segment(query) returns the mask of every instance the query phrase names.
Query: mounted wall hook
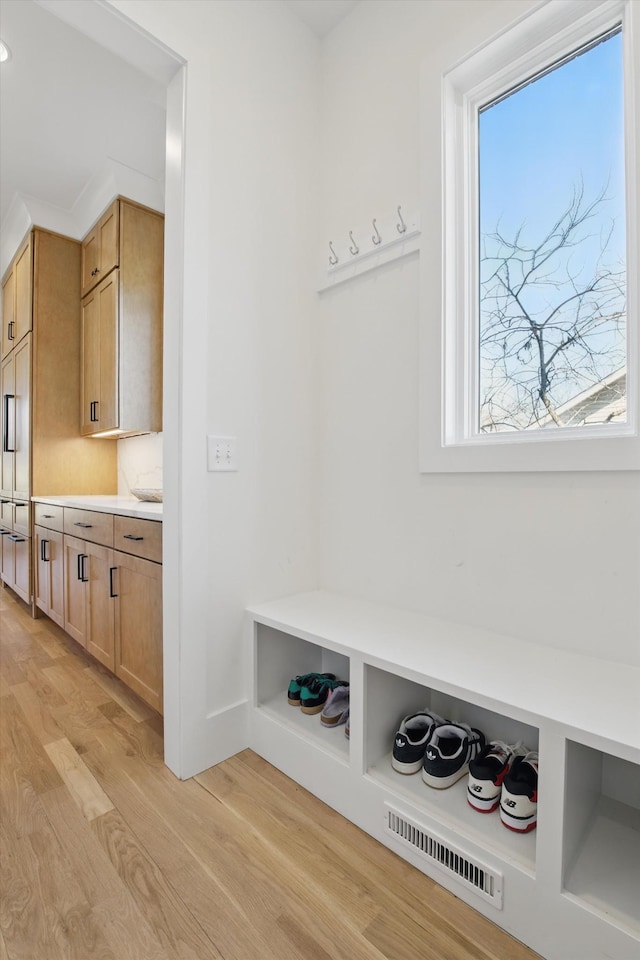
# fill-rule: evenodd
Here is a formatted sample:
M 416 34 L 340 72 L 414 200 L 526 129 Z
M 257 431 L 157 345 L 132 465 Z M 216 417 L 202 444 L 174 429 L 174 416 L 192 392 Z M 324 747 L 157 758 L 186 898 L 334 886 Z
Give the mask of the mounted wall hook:
M 382 238 L 378 230 L 376 222 L 376 218 L 374 218 L 372 222 L 373 222 L 373 227 L 375 232 L 372 236 L 372 240 L 373 244 L 377 246 L 382 242 Z
M 349 231 L 349 236 L 351 240 L 352 244 L 349 248 L 350 253 L 354 256 L 359 253 L 359 248 L 356 243 L 354 239 L 352 231 Z
M 339 259 L 334 249 L 331 240 L 329 243 L 330 253 L 329 260 L 329 264 L 333 266 L 338 263 Z
M 397 206 L 397 211 L 400 222 L 396 226 L 398 233 L 401 234 L 406 233 L 407 227 L 402 217 L 401 210 L 401 206 Z

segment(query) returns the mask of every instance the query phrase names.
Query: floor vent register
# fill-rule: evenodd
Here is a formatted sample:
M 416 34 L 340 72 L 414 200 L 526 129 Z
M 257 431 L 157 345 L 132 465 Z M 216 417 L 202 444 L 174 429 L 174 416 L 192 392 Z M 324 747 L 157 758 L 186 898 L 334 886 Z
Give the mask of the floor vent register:
M 450 843 L 446 842 L 432 831 L 426 829 L 389 805 L 385 803 L 385 830 L 403 845 L 454 877 L 467 888 L 472 890 L 499 909 L 502 909 L 503 887 L 503 876 Z

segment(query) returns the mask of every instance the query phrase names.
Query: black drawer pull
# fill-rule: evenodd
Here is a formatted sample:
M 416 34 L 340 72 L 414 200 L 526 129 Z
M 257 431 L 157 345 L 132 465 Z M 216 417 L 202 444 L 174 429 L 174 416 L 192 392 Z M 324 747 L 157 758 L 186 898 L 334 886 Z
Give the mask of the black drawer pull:
M 77 579 L 82 582 L 87 582 L 86 572 L 84 562 L 89 556 L 85 554 L 79 553 L 77 557 Z
M 122 538 L 134 541 L 142 541 L 144 538 L 141 536 L 135 536 L 131 534 L 125 534 Z
M 40 559 L 44 562 L 49 562 L 51 558 L 46 555 L 46 549 L 49 541 L 45 539 L 41 539 L 41 552 Z
M 2 529 L 0 529 L 0 536 L 4 536 L 5 535 L 9 536 L 11 532 L 10 530 Z
M 42 515 L 43 520 L 44 519 L 54 519 L 55 517 L 55 515 L 49 515 L 46 514 Z
M 74 525 L 79 527 L 88 529 L 92 527 L 92 524 L 88 524 L 83 522 L 74 522 Z
M 14 504 L 16 508 L 19 507 L 26 507 L 27 505 L 27 503 L 23 502 L 15 502 Z
M 16 543 L 25 542 L 24 538 L 19 537 L 15 535 L 10 534 L 8 538 L 10 540 Z
M 118 594 L 114 593 L 113 584 L 113 573 L 119 568 L 115 567 L 109 567 L 109 594 L 110 598 L 117 598 Z

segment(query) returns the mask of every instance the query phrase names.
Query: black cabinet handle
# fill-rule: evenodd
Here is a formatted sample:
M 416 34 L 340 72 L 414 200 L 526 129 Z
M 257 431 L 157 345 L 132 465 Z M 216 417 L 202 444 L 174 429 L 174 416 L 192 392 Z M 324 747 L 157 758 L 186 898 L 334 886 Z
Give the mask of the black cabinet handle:
M 47 515 L 46 514 L 42 515 L 43 520 L 44 519 L 54 519 L 55 517 L 55 515 Z
M 81 553 L 77 557 L 77 579 L 82 582 L 87 582 L 86 572 L 84 562 L 89 556 Z
M 8 325 L 8 327 L 7 336 L 8 340 L 13 340 L 15 339 L 14 332 L 15 321 L 10 321 Z
M 2 448 L 3 452 L 16 452 L 14 447 L 9 447 L 9 401 L 11 400 L 15 402 L 15 395 L 9 394 L 4 394 L 3 399 L 3 431 Z
M 23 502 L 14 502 L 15 507 L 26 507 L 27 505 L 27 503 Z
M 109 594 L 110 598 L 116 598 L 119 596 L 114 592 L 113 583 L 113 573 L 119 568 L 115 567 L 109 567 Z
M 8 538 L 10 540 L 16 543 L 25 542 L 24 538 L 19 537 L 15 535 L 10 534 Z
M 125 534 L 122 538 L 134 541 L 142 541 L 144 538 L 141 536 L 135 536 L 131 534 Z
M 79 527 L 88 529 L 92 527 L 92 524 L 88 524 L 83 522 L 74 522 L 74 525 Z
M 97 409 L 98 401 L 92 401 L 90 404 L 90 422 L 98 422 L 99 418 L 97 414 Z
M 0 529 L 0 536 L 4 536 L 5 535 L 9 536 L 10 535 L 10 531 L 5 529 Z
M 45 539 L 41 539 L 41 552 L 40 559 L 45 562 L 49 562 L 51 558 L 46 555 L 46 548 L 49 543 L 49 541 Z

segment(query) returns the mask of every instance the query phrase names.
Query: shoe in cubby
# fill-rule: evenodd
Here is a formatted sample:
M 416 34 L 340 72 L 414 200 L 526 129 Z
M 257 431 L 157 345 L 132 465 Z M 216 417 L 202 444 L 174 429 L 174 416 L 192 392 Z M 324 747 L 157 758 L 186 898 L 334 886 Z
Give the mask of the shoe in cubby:
M 311 715 L 320 713 L 323 709 L 330 693 L 338 686 L 349 686 L 348 681 L 343 681 L 322 676 L 312 680 L 301 688 L 301 709 L 302 713 Z
M 323 678 L 335 680 L 336 676 L 332 673 L 321 673 L 314 672 L 296 676 L 290 681 L 288 689 L 288 703 L 293 706 L 301 706 L 301 695 L 303 687 L 307 686 L 315 680 Z
M 516 757 L 502 784 L 500 803 L 500 817 L 503 824 L 514 832 L 527 833 L 534 829 L 537 824 L 537 798 L 539 757 L 537 752 L 529 751 L 526 755 Z
M 331 691 L 328 696 L 320 717 L 321 722 L 324 726 L 331 727 L 335 727 L 347 722 L 349 717 L 350 701 L 350 693 L 348 684 L 342 683 Z
M 446 723 L 445 719 L 433 712 L 425 710 L 406 716 L 401 722 L 399 728 L 395 735 L 392 756 L 392 766 L 398 772 L 405 775 L 417 773 L 422 768 L 427 743 L 436 726 Z
M 468 773 L 470 762 L 477 757 L 486 745 L 486 739 L 481 731 L 465 723 L 445 723 L 435 727 L 430 736 L 426 746 L 422 768 L 422 779 L 427 785 L 440 789 L 450 787 Z
M 477 756 L 469 762 L 467 801 L 476 810 L 483 813 L 488 813 L 497 809 L 500 803 L 502 783 L 516 757 L 525 755 L 527 751 L 521 742 L 511 745 L 499 740 L 491 740 Z

